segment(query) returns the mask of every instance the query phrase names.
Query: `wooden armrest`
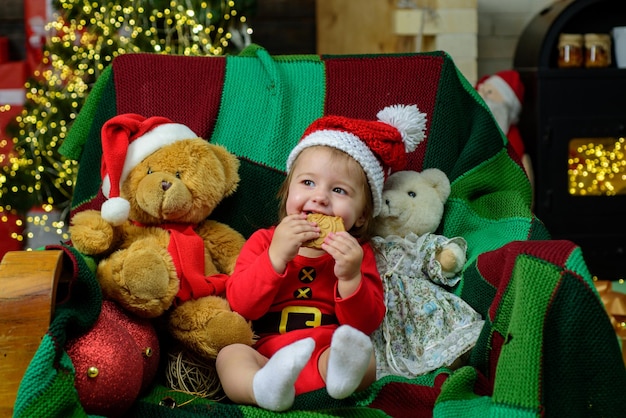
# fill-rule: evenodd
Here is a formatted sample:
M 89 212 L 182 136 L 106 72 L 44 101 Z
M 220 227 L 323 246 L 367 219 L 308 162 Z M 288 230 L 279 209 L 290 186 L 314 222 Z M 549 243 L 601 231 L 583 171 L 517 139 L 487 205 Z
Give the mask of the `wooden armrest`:
M 49 326 L 54 309 L 57 285 L 62 275 L 63 267 L 63 252 L 58 249 L 48 251 L 15 251 L 6 253 L 0 264 L 0 416 L 11 416 L 20 382 L 28 366 Z

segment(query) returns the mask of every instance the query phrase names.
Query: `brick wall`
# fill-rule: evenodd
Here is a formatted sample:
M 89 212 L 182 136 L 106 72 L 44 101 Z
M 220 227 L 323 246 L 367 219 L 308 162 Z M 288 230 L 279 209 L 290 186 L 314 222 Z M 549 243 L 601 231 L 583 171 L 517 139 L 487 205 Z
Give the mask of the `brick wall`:
M 465 76 L 473 83 L 482 76 L 512 68 L 514 54 L 519 36 L 530 20 L 542 10 L 557 0 L 370 0 L 363 2 L 348 0 L 317 0 L 317 51 L 321 53 L 364 53 L 405 52 L 419 50 L 413 43 L 414 32 L 423 29 L 424 39 L 421 50 L 444 49 L 451 55 Z M 381 26 L 380 30 L 360 31 L 360 28 L 387 21 L 393 23 Z M 425 7 L 429 11 L 423 21 L 418 18 Z M 401 17 L 391 12 L 400 8 Z M 475 13 L 474 16 L 460 16 L 464 13 Z M 420 21 L 425 22 L 425 26 L 420 25 Z M 469 25 L 470 29 L 463 29 Z
M 407 52 L 411 50 L 431 51 L 436 50 L 443 50 L 450 54 L 460 70 L 471 83 L 475 83 L 477 79 L 477 62 L 478 54 L 477 37 L 478 27 L 477 0 L 412 0 L 408 3 L 406 1 L 396 3 L 398 8 L 394 13 L 394 19 L 393 32 L 402 39 L 408 36 L 421 40 L 421 48 L 419 41 L 408 51 L 399 50 L 398 52 Z M 403 4 L 411 4 L 418 8 L 400 7 Z
M 478 0 L 478 60 L 477 69 L 479 78 L 485 75 L 492 74 L 498 71 L 512 68 L 515 50 L 519 36 L 529 21 L 544 8 L 557 0 Z

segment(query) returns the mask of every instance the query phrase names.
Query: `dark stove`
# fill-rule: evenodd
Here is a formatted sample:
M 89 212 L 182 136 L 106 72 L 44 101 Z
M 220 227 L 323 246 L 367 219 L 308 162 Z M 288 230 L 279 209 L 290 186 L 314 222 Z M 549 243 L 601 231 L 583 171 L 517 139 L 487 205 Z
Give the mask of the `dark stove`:
M 623 0 L 561 0 L 544 9 L 531 20 L 520 36 L 514 58 L 514 67 L 520 74 L 526 90 L 519 127 L 528 152 L 532 160 L 535 180 L 535 211 L 555 239 L 570 239 L 582 247 L 584 257 L 592 273 L 600 279 L 613 280 L 626 278 L 626 142 L 626 69 L 616 69 L 614 57 L 611 64 L 602 68 L 560 68 L 559 63 L 559 39 L 561 34 L 609 34 L 614 26 L 626 26 L 626 14 L 623 10 Z

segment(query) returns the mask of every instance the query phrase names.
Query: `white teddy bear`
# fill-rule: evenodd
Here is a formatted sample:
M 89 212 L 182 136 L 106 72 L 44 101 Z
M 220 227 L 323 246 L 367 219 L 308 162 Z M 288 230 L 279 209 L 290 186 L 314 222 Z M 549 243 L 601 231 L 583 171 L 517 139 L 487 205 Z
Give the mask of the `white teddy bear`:
M 437 169 L 427 169 L 421 172 L 411 171 L 400 171 L 389 176 L 383 190 L 383 207 L 375 222 L 375 236 L 372 240 L 377 256 L 377 265 L 383 281 L 387 311 L 383 323 L 371 336 L 376 352 L 378 378 L 391 374 L 411 378 L 442 367 L 458 367 L 459 358 L 467 353 L 474 345 L 485 321 L 463 300 L 450 290 L 461 280 L 460 274 L 466 261 L 467 242 L 461 237 L 448 238 L 434 233 L 440 224 L 444 211 L 444 206 L 450 194 L 450 183 L 445 173 Z
M 466 242 L 462 239 L 455 239 L 449 240 L 442 236 L 434 234 L 442 219 L 444 210 L 444 205 L 450 194 L 450 183 L 445 173 L 438 169 L 432 168 L 421 172 L 411 171 L 402 171 L 391 174 L 384 185 L 383 194 L 383 206 L 375 224 L 375 235 L 385 237 L 392 235 L 404 237 L 415 235 L 430 243 L 424 245 L 430 247 L 429 258 L 424 260 L 434 269 L 435 275 L 440 272 L 434 260 L 441 264 L 441 273 L 448 278 L 455 276 L 462 268 L 466 261 Z M 454 283 L 441 283 L 449 285 Z M 436 280 L 436 276 L 431 279 Z

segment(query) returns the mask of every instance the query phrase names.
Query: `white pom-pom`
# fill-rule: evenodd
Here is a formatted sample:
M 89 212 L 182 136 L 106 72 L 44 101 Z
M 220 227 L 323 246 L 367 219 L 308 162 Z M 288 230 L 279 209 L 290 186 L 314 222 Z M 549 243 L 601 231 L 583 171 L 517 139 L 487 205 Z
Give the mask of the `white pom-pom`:
M 102 218 L 113 225 L 120 225 L 125 222 L 128 218 L 130 211 L 130 203 L 125 199 L 120 197 L 116 197 L 108 200 L 104 202 L 101 208 L 101 214 Z
M 396 128 L 401 134 L 405 147 L 406 153 L 414 151 L 417 147 L 425 138 L 426 118 L 426 114 L 420 111 L 416 105 L 390 105 L 378 112 L 377 117 L 379 121 L 386 123 Z

